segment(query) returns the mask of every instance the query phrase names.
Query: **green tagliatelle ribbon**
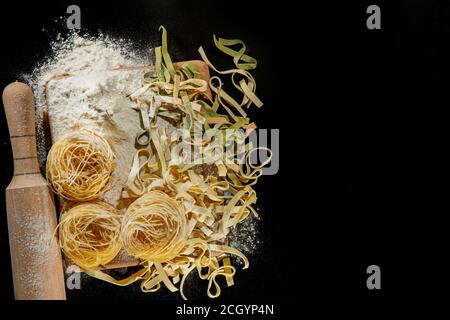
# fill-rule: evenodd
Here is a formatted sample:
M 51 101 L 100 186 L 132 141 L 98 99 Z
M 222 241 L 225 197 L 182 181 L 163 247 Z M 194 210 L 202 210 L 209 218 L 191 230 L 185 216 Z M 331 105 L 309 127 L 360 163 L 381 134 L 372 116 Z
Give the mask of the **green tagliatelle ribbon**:
M 162 62 L 162 58 L 161 47 L 156 47 L 155 50 L 155 66 L 157 77 L 159 81 L 165 81 L 164 74 L 163 66 Z
M 160 32 L 162 29 L 162 55 L 164 62 L 166 68 L 172 79 L 175 75 L 175 71 L 169 54 L 168 52 L 167 43 L 167 33 L 166 29 L 162 26 L 160 26 L 159 28 Z M 166 76 L 166 81 L 169 82 L 170 78 L 168 80 Z
M 230 39 L 218 38 L 218 40 L 214 34 L 213 38 L 215 44 L 218 49 L 232 57 L 234 63 L 238 69 L 247 70 L 252 70 L 256 68 L 257 64 L 257 60 L 254 58 L 245 54 L 246 48 L 245 44 L 242 40 L 236 39 Z M 241 49 L 236 51 L 228 47 L 235 45 L 241 45 Z M 244 60 L 244 63 L 239 62 Z
M 191 63 L 185 63 L 181 68 L 181 72 L 183 72 L 187 78 L 198 79 L 200 78 L 200 73 L 197 68 L 196 66 Z
M 246 48 L 244 43 L 240 40 L 217 39 L 214 35 L 214 40 L 217 47 L 223 52 L 233 57 L 233 60 L 237 68 L 229 70 L 221 71 L 214 67 L 207 57 L 203 48 L 199 47 L 199 52 L 202 58 L 208 66 L 218 74 L 227 75 L 231 75 L 231 80 L 234 87 L 242 93 L 242 99 L 240 103 L 233 98 L 222 88 L 222 82 L 220 78 L 216 76 L 210 78 L 209 85 L 211 89 L 216 95 L 213 107 L 214 112 L 219 104 L 226 110 L 228 114 L 234 121 L 234 128 L 239 128 L 249 123 L 243 120 L 247 117 L 246 113 L 243 109 L 243 107 L 249 108 L 253 104 L 260 108 L 264 103 L 255 95 L 256 87 L 256 82 L 252 75 L 247 71 L 256 68 L 256 59 L 244 54 Z M 228 47 L 236 44 L 241 44 L 242 47 L 238 52 Z M 236 116 L 229 107 L 232 107 L 237 110 L 241 117 Z M 244 77 L 237 83 L 235 78 L 237 75 Z M 219 85 L 214 85 L 215 80 Z M 247 63 L 241 63 L 238 61 L 244 61 Z

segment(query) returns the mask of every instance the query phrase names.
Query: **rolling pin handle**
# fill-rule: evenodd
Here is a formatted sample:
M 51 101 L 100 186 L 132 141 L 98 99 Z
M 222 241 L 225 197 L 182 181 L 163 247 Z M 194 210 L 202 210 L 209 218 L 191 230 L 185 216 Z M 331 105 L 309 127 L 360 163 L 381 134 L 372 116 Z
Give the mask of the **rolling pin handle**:
M 17 81 L 8 85 L 3 92 L 3 102 L 8 124 L 14 160 L 14 176 L 40 173 L 39 166 L 37 159 L 35 123 L 35 109 L 34 96 L 30 87 L 23 83 Z

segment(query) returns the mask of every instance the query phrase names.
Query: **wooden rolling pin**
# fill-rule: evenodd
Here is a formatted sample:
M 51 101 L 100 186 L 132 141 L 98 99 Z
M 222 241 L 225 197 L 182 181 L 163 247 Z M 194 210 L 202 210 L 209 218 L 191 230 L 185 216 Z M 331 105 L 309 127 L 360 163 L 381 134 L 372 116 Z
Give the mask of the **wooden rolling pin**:
M 15 82 L 7 86 L 3 92 L 3 102 L 8 124 L 14 160 L 14 176 L 6 191 L 7 216 L 15 298 L 19 300 L 66 300 L 65 284 L 60 250 L 56 240 L 53 236 L 57 224 L 57 220 L 53 195 L 46 181 L 41 175 L 37 158 L 35 131 L 35 108 L 33 92 L 26 84 Z

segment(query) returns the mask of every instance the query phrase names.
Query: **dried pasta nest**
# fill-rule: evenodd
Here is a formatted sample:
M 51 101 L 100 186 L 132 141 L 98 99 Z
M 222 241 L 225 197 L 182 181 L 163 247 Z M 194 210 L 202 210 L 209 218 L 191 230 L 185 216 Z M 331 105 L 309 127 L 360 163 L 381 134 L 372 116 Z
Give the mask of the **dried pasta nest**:
M 89 201 L 97 198 L 108 189 L 109 185 L 108 183 L 115 167 L 115 156 L 108 142 L 101 136 L 91 131 L 85 130 L 76 132 L 72 132 L 64 136 L 55 143 L 50 150 L 47 158 L 46 171 L 47 178 L 50 182 L 54 192 L 67 199 L 75 201 Z
M 60 246 L 65 255 L 75 262 L 80 267 L 86 269 L 92 269 L 108 263 L 115 258 L 121 248 L 120 236 L 121 216 L 117 210 L 108 204 L 101 202 L 86 202 L 73 207 L 61 215 L 60 222 L 58 226 Z
M 183 208 L 172 198 L 165 193 L 160 191 L 150 191 L 139 198 L 129 206 L 123 218 L 121 236 L 123 248 L 131 255 L 144 261 L 161 262 L 166 262 L 174 258 L 184 247 L 187 235 L 186 230 L 186 217 Z

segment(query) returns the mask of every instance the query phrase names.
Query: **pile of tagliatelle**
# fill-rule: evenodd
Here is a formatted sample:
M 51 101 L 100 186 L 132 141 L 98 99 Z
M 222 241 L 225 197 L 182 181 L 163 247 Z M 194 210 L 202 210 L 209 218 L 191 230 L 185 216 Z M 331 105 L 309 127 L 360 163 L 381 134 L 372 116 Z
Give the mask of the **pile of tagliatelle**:
M 236 68 L 224 71 L 217 70 L 208 59 L 202 47 L 199 50 L 202 59 L 217 74 L 230 77 L 232 83 L 242 96 L 239 103 L 222 88 L 222 79 L 218 76 L 212 76 L 208 82 L 202 79 L 195 65 L 185 64 L 175 71 L 167 47 L 167 34 L 164 27 L 159 27 L 162 32 L 162 45 L 155 49 L 155 72 L 153 76 L 145 75 L 146 85 L 128 97 L 137 103 L 142 123 L 142 132 L 136 138 L 137 150 L 122 197 L 136 198 L 122 215 L 108 204 L 91 202 L 91 197 L 85 196 L 89 201 L 62 213 L 59 225 L 59 240 L 63 251 L 88 274 L 96 278 L 121 286 L 140 281 L 141 291 L 155 293 L 163 284 L 172 292 L 179 291 L 184 299 L 183 287 L 187 277 L 195 270 L 200 278 L 208 281 L 207 295 L 213 299 L 222 293 L 216 277 L 223 276 L 228 286 L 232 285 L 236 268 L 231 265 L 230 254 L 243 260 L 245 270 L 250 263 L 243 253 L 227 244 L 227 234 L 250 214 L 258 215 L 253 207 L 257 198 L 252 187 L 261 175 L 263 166 L 271 160 L 271 150 L 264 148 L 269 155 L 265 161 L 256 165 L 251 160 L 259 149 L 245 140 L 256 125 L 250 122 L 246 110 L 253 104 L 261 108 L 262 103 L 255 94 L 256 83 L 249 71 L 256 68 L 257 60 L 245 54 L 246 46 L 241 40 L 214 39 L 215 45 L 224 53 L 232 57 Z M 113 159 L 107 149 L 104 157 L 81 141 L 81 136 L 73 148 L 66 152 L 72 160 L 78 160 L 67 169 L 61 165 L 48 164 L 48 177 L 56 193 L 63 196 L 71 193 L 64 191 L 76 185 L 90 191 L 89 183 L 95 181 L 97 189 L 104 184 L 99 172 L 105 168 L 108 176 L 114 166 L 103 164 L 98 167 L 93 159 Z M 124 279 L 118 280 L 97 268 L 114 258 L 121 248 L 141 262 L 142 269 Z M 84 180 L 69 178 L 69 183 L 61 182 L 61 169 L 79 172 L 89 167 L 90 173 L 82 175 Z M 170 122 L 178 131 L 155 125 L 158 117 Z M 94 140 L 95 133 L 84 132 L 90 137 L 83 140 Z M 53 152 L 69 150 L 66 145 Z M 237 143 L 238 147 L 227 148 L 230 144 Z M 212 90 L 212 99 L 207 93 Z M 90 181 L 92 174 L 97 177 Z M 239 50 L 231 49 L 239 45 Z

